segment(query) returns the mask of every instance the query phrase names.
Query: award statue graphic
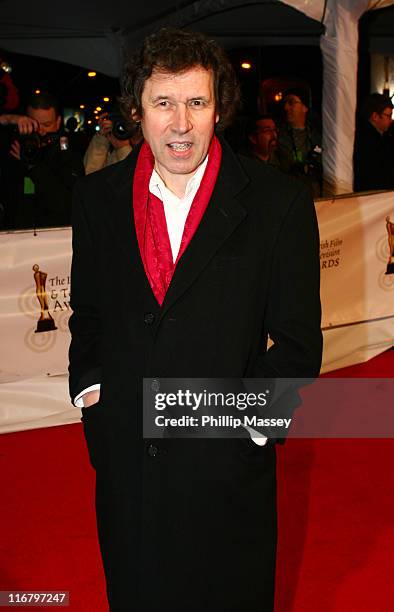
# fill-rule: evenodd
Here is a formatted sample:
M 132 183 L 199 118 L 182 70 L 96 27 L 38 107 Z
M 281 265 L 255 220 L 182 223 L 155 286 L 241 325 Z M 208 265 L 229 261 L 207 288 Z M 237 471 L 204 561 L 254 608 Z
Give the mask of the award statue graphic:
M 35 263 L 32 268 L 34 272 L 34 277 L 36 285 L 36 290 L 37 298 L 39 302 L 41 310 L 41 314 L 37 324 L 37 328 L 34 333 L 52 331 L 57 329 L 54 320 L 49 312 L 48 301 L 45 285 L 47 277 L 47 273 L 40 271 L 39 266 Z
M 389 251 L 389 260 L 387 265 L 387 269 L 385 274 L 394 274 L 394 223 L 390 222 L 390 216 L 386 216 L 386 227 L 388 235 Z

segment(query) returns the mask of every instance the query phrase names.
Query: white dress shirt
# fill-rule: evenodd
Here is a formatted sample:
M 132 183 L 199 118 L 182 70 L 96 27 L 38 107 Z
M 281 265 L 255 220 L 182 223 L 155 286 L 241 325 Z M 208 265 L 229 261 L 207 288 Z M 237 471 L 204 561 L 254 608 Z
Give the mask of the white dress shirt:
M 187 183 L 184 196 L 179 199 L 173 192 L 168 189 L 155 169 L 153 170 L 149 185 L 149 191 L 163 202 L 163 205 L 166 219 L 167 229 L 171 246 L 173 261 L 175 263 L 179 251 L 184 229 L 185 223 L 195 196 L 198 190 L 208 162 L 208 155 L 205 160 L 199 167 Z

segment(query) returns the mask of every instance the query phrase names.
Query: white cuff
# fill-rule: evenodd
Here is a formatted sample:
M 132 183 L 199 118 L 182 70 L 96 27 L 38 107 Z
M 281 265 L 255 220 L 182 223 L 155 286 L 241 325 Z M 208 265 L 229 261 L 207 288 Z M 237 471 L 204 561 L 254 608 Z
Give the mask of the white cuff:
M 73 401 L 73 403 L 76 407 L 80 408 L 84 407 L 83 396 L 87 393 L 91 391 L 100 390 L 101 386 L 100 384 L 95 384 L 85 389 L 79 394 L 77 395 Z
M 251 437 L 251 439 L 256 445 L 260 446 L 264 446 L 266 443 L 268 438 L 257 431 L 247 426 L 244 427 L 248 430 L 248 431 Z

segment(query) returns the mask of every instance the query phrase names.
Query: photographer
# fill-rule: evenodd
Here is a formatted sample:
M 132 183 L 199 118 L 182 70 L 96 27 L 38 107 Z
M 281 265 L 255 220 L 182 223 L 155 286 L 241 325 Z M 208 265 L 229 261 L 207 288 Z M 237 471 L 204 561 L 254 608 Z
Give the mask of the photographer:
M 121 161 L 131 152 L 133 146 L 141 140 L 139 125 L 127 123 L 120 113 L 116 111 L 112 113 L 105 113 L 101 114 L 98 121 L 100 131 L 93 136 L 84 157 L 85 172 L 88 174 L 101 169 L 108 165 Z
M 9 145 L 9 141 L 8 126 L 16 126 L 16 128 L 19 132 L 19 134 L 28 134 L 37 129 L 38 125 L 36 121 L 26 116 L 14 114 L 6 114 L 0 112 L 0 230 L 4 229 L 8 226 L 6 210 L 7 191 L 5 185 L 5 176 L 7 176 L 7 156 Z
M 10 126 L 18 130 L 20 134 L 25 134 L 30 133 L 36 129 L 37 123 L 28 117 L 19 115 L 14 112 L 19 103 L 19 93 L 11 77 L 12 67 L 3 57 L 0 52 L 0 230 L 4 230 L 6 223 L 4 183 L 5 170 L 7 166 L 7 161 L 9 146 L 9 142 Z
M 285 92 L 283 100 L 283 108 L 286 121 L 279 131 L 278 150 L 278 156 L 281 170 L 299 178 L 309 185 L 314 197 L 320 197 L 322 183 L 321 134 L 312 124 L 310 117 L 310 97 L 309 92 L 301 87 L 289 89 Z
M 85 173 L 81 157 L 68 149 L 67 138 L 60 133 L 61 118 L 57 101 L 49 94 L 37 94 L 31 98 L 27 107 L 27 116 L 35 122 L 36 130 L 28 135 L 17 135 L 11 146 L 6 189 L 6 198 L 8 218 L 8 227 L 14 229 L 19 228 L 68 226 L 71 221 L 71 200 L 72 190 L 76 179 Z

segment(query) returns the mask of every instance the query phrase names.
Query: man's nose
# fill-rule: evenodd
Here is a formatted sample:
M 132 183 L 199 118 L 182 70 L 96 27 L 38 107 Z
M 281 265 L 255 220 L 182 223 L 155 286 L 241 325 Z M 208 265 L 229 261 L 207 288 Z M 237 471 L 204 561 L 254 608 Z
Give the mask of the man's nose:
M 186 133 L 190 130 L 192 126 L 190 118 L 190 112 L 188 108 L 185 104 L 178 104 L 176 108 L 173 116 L 172 127 L 174 131 L 181 134 Z

